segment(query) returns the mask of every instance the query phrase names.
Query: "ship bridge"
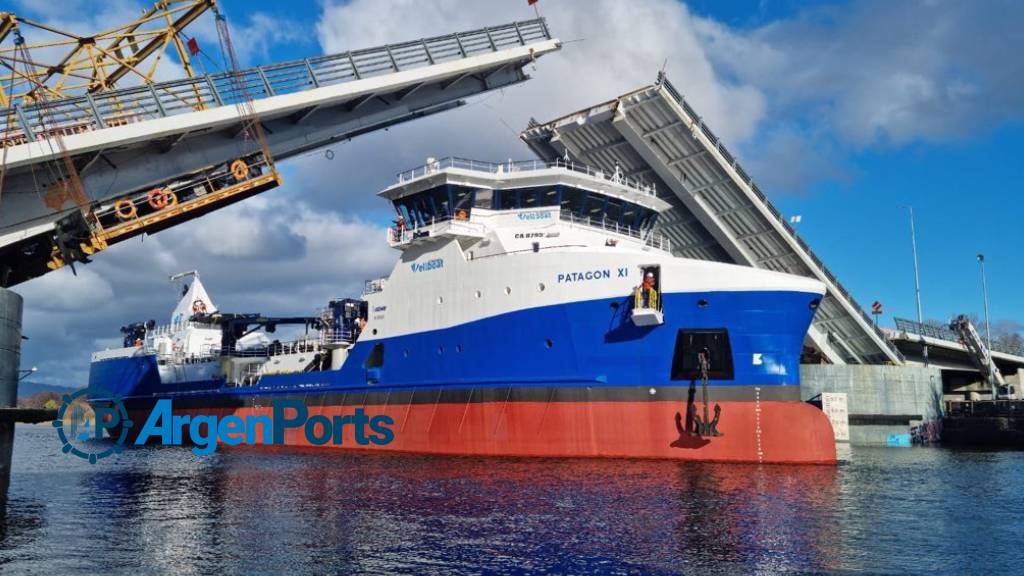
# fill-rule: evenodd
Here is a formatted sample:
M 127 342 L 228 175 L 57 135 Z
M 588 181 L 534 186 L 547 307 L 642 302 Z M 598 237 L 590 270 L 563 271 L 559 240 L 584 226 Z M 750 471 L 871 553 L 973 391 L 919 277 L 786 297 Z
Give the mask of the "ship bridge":
M 670 239 L 654 230 L 658 216 L 672 206 L 657 196 L 654 187 L 648 183 L 626 177 L 620 172 L 610 172 L 573 162 L 529 160 L 498 163 L 450 157 L 439 160 L 431 158 L 423 165 L 398 174 L 398 182 L 377 194 L 392 202 L 396 212 L 396 226 L 388 230 L 388 243 L 394 247 L 404 247 L 438 237 L 483 238 L 488 231 L 473 215 L 485 211 L 489 222 L 497 214 L 514 210 L 518 223 L 534 220 L 560 220 L 572 228 L 599 229 L 611 238 L 621 237 L 625 241 L 638 241 L 642 246 L 670 251 Z
M 657 82 L 609 101 L 542 124 L 532 121 L 521 137 L 541 159 L 586 162 L 603 170 L 646 181 L 673 207 L 659 217 L 658 229 L 670 238 L 674 254 L 683 257 L 728 262 L 816 278 L 826 284 L 827 291 L 808 334 L 809 343 L 832 363 L 904 363 L 903 355 L 873 324 L 862 308 L 792 228 L 698 114 L 662 74 Z
M 163 229 L 279 184 L 281 180 L 270 160 L 280 160 L 375 130 L 458 107 L 468 97 L 528 80 L 524 67 L 562 46 L 550 33 L 543 18 L 411 41 L 223 73 L 93 92 L 0 110 L 0 133 L 4 174 L 0 211 L 0 286 L 11 286 L 77 259 L 74 246 L 87 254 L 134 235 Z M 80 179 L 82 195 L 69 194 L 68 173 Z M 76 235 L 64 233 L 72 216 L 80 223 Z M 257 123 L 261 147 L 253 146 L 252 121 Z

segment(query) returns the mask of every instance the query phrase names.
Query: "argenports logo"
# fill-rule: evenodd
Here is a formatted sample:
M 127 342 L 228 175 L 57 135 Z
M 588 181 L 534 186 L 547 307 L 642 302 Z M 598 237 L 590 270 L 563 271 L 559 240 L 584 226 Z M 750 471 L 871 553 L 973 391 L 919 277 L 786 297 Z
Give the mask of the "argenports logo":
M 53 422 L 63 446 L 62 451 L 88 461 L 92 464 L 121 451 L 127 439 L 130 429 L 133 425 L 121 400 L 96 386 L 91 386 L 64 396 L 56 418 Z M 91 407 L 84 402 L 87 397 L 111 398 L 110 407 Z M 112 431 L 113 443 L 95 442 L 103 439 L 105 431 Z
M 351 414 L 312 414 L 303 402 L 291 399 L 274 399 L 269 414 L 223 415 L 175 414 L 172 399 L 159 399 L 154 405 L 134 441 L 135 446 L 153 442 L 168 446 L 190 445 L 194 454 L 204 456 L 214 453 L 220 445 L 286 445 L 303 438 L 306 444 L 317 446 L 329 444 L 342 446 L 348 438 L 358 445 L 387 445 L 394 440 L 393 419 L 385 415 L 368 415 L 363 408 L 355 408 Z M 54 423 L 64 447 L 63 451 L 85 459 L 92 463 L 123 450 L 133 426 L 121 399 L 95 388 L 87 388 L 65 398 Z M 109 399 L 109 407 L 90 407 L 83 402 L 85 397 Z M 291 442 L 286 442 L 286 433 L 290 429 L 302 432 Z M 103 439 L 104 430 L 113 438 L 113 442 L 96 442 Z

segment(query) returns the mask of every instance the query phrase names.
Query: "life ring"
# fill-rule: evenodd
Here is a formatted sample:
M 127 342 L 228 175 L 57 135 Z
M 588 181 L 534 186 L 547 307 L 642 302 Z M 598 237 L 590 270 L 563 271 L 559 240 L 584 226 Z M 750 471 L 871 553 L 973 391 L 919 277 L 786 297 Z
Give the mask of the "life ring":
M 157 188 L 149 192 L 148 197 L 148 202 L 150 206 L 156 210 L 160 210 L 170 205 L 175 205 L 177 201 L 176 195 L 170 191 Z
M 249 172 L 249 168 L 245 161 L 241 159 L 233 161 L 230 166 L 230 170 L 235 179 L 240 182 L 246 178 Z
M 127 220 L 135 218 L 137 214 L 137 209 L 131 200 L 125 199 L 121 199 L 115 202 L 114 208 L 116 216 L 121 220 Z
M 206 303 L 201 300 L 197 299 L 192 303 L 192 312 L 195 314 L 205 314 L 207 311 Z

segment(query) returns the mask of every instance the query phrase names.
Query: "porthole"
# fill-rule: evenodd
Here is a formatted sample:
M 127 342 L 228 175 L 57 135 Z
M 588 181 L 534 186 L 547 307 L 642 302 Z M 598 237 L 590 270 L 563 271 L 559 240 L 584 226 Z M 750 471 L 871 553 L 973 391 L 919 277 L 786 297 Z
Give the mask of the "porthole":
M 438 355 L 443 354 L 444 350 L 444 347 L 442 346 L 438 346 Z
M 506 285 L 505 290 L 506 295 L 510 295 L 512 290 L 511 287 L 507 286 Z
M 482 297 L 482 294 L 480 290 L 476 290 L 478 291 L 475 291 L 475 297 L 479 299 L 480 298 Z
M 406 348 L 403 352 L 403 356 L 407 358 L 409 357 L 409 350 L 407 349 Z
M 439 296 L 438 295 L 437 302 L 439 304 L 443 304 L 443 297 Z
M 550 339 L 546 339 L 545 342 L 545 347 L 549 349 L 553 347 L 553 341 Z
M 539 292 L 543 292 L 545 289 L 546 288 L 544 283 L 539 283 L 538 286 L 538 290 Z
M 372 331 L 373 336 L 374 335 L 377 335 L 378 331 L 375 327 Z
M 704 299 L 701 299 L 697 301 L 697 306 L 700 308 L 704 308 L 708 306 L 708 301 Z
M 463 346 L 460 344 L 459 343 L 456 347 L 456 351 L 460 353 L 463 352 Z

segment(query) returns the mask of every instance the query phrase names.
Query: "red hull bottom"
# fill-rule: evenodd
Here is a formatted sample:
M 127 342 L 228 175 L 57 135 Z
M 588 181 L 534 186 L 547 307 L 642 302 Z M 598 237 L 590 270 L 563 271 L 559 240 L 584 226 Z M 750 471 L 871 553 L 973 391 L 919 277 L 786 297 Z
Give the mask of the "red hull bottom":
M 514 402 L 422 403 L 364 406 L 366 416 L 388 415 L 393 421 L 394 440 L 387 445 L 357 444 L 353 425 L 344 426 L 341 445 L 331 442 L 317 447 L 438 454 L 534 457 L 591 457 L 667 459 L 704 461 L 810 464 L 835 464 L 836 454 L 833 432 L 827 417 L 817 408 L 799 401 L 720 401 L 721 414 L 717 427 L 722 436 L 702 438 L 685 430 L 685 403 L 666 401 L 629 402 L 625 401 L 543 402 Z M 222 416 L 229 414 L 271 416 L 270 407 L 175 409 L 175 414 Z M 310 418 L 319 414 L 327 417 L 352 415 L 358 406 L 308 406 Z M 311 446 L 302 427 L 285 430 L 285 445 Z M 137 431 L 149 413 L 131 414 Z

